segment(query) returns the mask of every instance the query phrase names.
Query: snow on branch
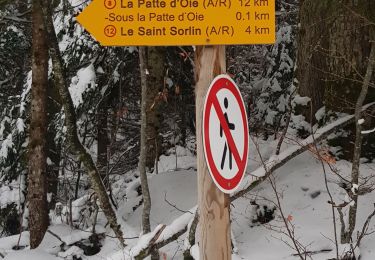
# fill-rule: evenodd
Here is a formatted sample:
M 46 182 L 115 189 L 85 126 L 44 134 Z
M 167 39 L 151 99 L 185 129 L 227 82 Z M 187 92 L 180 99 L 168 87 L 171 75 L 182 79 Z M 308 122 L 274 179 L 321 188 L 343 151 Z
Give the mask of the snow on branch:
M 373 133 L 375 132 L 375 128 L 371 130 L 365 130 L 360 133 L 364 134 L 368 134 Z
M 113 260 L 126 259 L 143 259 L 149 255 L 153 249 L 157 249 L 161 248 L 170 243 L 174 241 L 186 232 L 189 224 L 194 217 L 197 207 L 194 207 L 186 213 L 182 215 L 176 219 L 169 225 L 159 225 L 150 233 L 145 234 L 140 237 L 136 245 L 130 248 L 127 248 L 123 251 L 118 252 L 113 256 L 107 259 Z

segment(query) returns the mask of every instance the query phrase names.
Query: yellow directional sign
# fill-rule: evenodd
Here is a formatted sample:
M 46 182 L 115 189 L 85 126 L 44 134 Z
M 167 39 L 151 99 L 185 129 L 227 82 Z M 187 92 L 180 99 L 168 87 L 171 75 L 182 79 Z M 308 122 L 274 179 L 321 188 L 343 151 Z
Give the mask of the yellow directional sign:
M 102 45 L 109 46 L 156 46 L 179 45 L 210 45 L 233 44 L 271 44 L 275 42 L 275 0 L 93 0 L 77 18 L 78 22 L 82 24 Z

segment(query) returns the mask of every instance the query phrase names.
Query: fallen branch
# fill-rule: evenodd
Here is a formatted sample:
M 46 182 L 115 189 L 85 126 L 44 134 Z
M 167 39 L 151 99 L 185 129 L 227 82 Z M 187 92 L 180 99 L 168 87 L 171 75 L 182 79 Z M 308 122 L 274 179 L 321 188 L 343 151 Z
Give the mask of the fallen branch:
M 325 139 L 329 135 L 353 122 L 354 118 L 354 115 L 349 115 L 339 119 L 332 123 L 324 127 L 320 128 L 312 135 L 277 155 L 273 156 L 265 162 L 266 169 L 262 166 L 257 169 L 250 175 L 246 175 L 238 192 L 234 193 L 230 198 L 231 202 L 241 197 L 250 191 L 263 181 L 267 179 L 269 175 L 284 165 L 289 161 L 309 149 L 314 142 L 318 143 Z M 196 212 L 193 216 L 189 212 L 184 214 L 175 220 L 172 224 L 168 225 L 160 235 L 157 241 L 151 245 L 143 245 L 142 253 L 147 253 L 141 255 L 144 257 L 148 256 L 147 252 L 151 252 L 150 247 L 158 249 L 161 248 L 177 239 L 188 230 L 188 226 L 192 219 L 196 217 L 197 213 L 195 209 L 190 212 Z M 363 106 L 362 112 L 375 105 L 375 102 Z M 195 234 L 196 225 L 192 225 L 189 235 Z M 180 222 L 180 225 L 176 226 L 176 222 Z M 143 235 L 145 236 L 151 233 Z M 140 239 L 141 242 L 143 236 Z M 252 179 L 256 178 L 255 181 Z
M 194 217 L 194 218 L 188 226 L 187 232 L 188 230 L 188 235 L 185 241 L 185 248 L 184 255 L 184 259 L 189 259 L 192 257 L 190 252 L 195 243 L 195 238 L 196 230 L 199 220 L 199 216 L 198 212 L 197 212 Z
M 159 225 L 151 232 L 143 235 L 139 238 L 138 243 L 134 246 L 130 248 L 126 248 L 125 251 L 121 251 L 112 256 L 114 260 L 117 259 L 117 256 L 125 257 L 125 259 L 143 259 L 149 255 L 153 251 L 161 248 L 176 240 L 187 231 L 188 226 L 193 217 L 193 215 L 188 212 L 173 221 L 170 225 Z M 193 214 L 196 211 L 196 207 L 190 210 Z M 112 259 L 111 257 L 108 259 Z
M 158 239 L 166 227 L 166 225 L 162 225 L 161 227 L 156 233 L 150 241 L 149 244 L 149 246 L 140 252 L 135 259 L 138 260 L 144 259 L 145 257 L 149 255 L 153 252 L 155 252 L 155 243 Z
M 56 238 L 65 245 L 65 243 L 61 238 L 60 236 L 59 236 L 55 233 L 50 230 L 45 231 L 48 233 L 49 233 Z
M 311 255 L 323 253 L 328 253 L 334 250 L 330 249 L 320 249 L 322 250 L 311 251 L 307 251 L 306 254 Z M 292 254 L 292 256 L 298 256 L 298 254 Z

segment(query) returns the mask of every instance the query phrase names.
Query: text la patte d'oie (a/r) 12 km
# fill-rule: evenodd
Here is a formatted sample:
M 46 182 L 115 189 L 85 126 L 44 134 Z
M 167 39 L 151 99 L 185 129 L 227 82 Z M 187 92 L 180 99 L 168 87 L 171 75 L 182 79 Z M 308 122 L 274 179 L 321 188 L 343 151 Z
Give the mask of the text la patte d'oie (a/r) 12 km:
M 154 0 L 93 0 L 76 19 L 97 40 L 104 46 L 152 46 L 193 45 L 267 44 L 273 44 L 275 40 L 275 0 Z

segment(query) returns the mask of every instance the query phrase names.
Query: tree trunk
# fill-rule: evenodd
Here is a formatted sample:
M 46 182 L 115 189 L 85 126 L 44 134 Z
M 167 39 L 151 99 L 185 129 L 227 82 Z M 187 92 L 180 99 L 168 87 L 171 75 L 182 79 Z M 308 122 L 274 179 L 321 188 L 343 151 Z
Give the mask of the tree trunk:
M 66 134 L 69 142 L 69 146 L 73 153 L 75 153 L 83 164 L 87 171 L 91 181 L 92 187 L 98 197 L 102 209 L 111 227 L 122 246 L 125 246 L 123 235 L 120 225 L 117 224 L 117 219 L 116 214 L 111 204 L 104 185 L 101 179 L 100 174 L 91 156 L 78 138 L 76 122 L 76 115 L 72 99 L 70 95 L 66 78 L 63 62 L 59 48 L 57 38 L 54 29 L 51 13 L 48 7 L 50 3 L 46 0 L 42 0 L 42 4 L 44 16 L 44 20 L 48 35 L 50 56 L 51 56 L 56 86 L 58 87 L 65 114 L 65 122 L 67 130 Z
M 109 188 L 109 176 L 106 176 L 108 160 L 108 148 L 109 144 L 108 131 L 108 120 L 107 97 L 103 97 L 101 101 L 98 106 L 97 115 L 98 120 L 97 129 L 97 165 L 102 178 L 106 187 Z M 100 86 L 103 87 L 104 83 L 105 82 L 101 82 Z M 99 81 L 104 81 L 103 79 Z
M 155 158 L 158 158 L 162 147 L 159 132 L 162 120 L 161 105 L 163 102 L 159 93 L 163 93 L 165 70 L 165 60 L 166 52 L 164 47 L 145 47 L 145 59 L 144 61 L 146 65 L 148 75 L 147 76 L 146 103 L 147 108 L 146 113 L 147 113 L 146 126 L 147 144 L 146 167 L 151 170 L 155 164 Z
M 326 53 L 329 67 L 326 84 L 325 102 L 327 110 L 352 114 L 354 113 L 355 107 L 362 88 L 370 54 L 371 44 L 369 41 L 369 22 L 366 17 L 366 9 L 373 11 L 372 22 L 375 18 L 375 2 L 370 0 L 363 0 L 357 1 L 357 5 L 348 0 L 344 1 L 346 5 L 341 4 L 335 8 L 334 13 L 335 18 L 329 27 L 329 44 Z M 348 137 L 339 138 L 333 141 L 331 145 L 337 145 L 342 147 L 343 159 L 351 160 L 354 154 L 353 143 L 355 139 L 355 124 L 345 130 L 349 132 Z M 363 155 L 371 154 L 374 147 L 374 137 L 371 135 L 362 140 L 368 142 L 367 147 L 363 147 Z M 370 102 L 375 99 L 375 88 L 369 91 L 364 103 Z
M 147 89 L 148 85 L 147 74 L 148 69 L 147 66 L 147 59 L 146 55 L 147 47 L 139 47 L 139 56 L 141 79 L 141 137 L 140 152 L 139 167 L 143 200 L 143 204 L 142 225 L 144 234 L 151 232 L 150 222 L 151 200 L 148 184 L 147 174 L 146 169 L 147 145 Z
M 355 122 L 356 128 L 354 148 L 354 152 L 352 166 L 352 178 L 351 182 L 353 187 L 359 187 L 359 180 L 360 172 L 359 170 L 362 147 L 362 124 L 360 121 L 362 118 L 362 107 L 367 95 L 369 87 L 370 82 L 374 71 L 375 63 L 375 41 L 374 28 L 372 28 L 370 41 L 372 41 L 371 48 L 367 70 L 362 87 L 361 92 L 357 101 L 355 108 Z M 349 226 L 341 236 L 342 243 L 351 243 L 352 235 L 356 225 L 357 208 L 358 198 L 358 191 L 353 193 L 352 198 L 354 202 L 354 205 L 351 205 L 349 209 L 349 221 L 347 222 Z
M 231 243 L 230 234 L 231 234 L 229 209 L 230 205 L 229 195 L 222 192 L 215 185 L 208 171 L 203 149 L 202 124 L 204 100 L 209 86 L 214 77 L 226 71 L 225 60 L 225 46 L 215 46 L 213 47 L 198 47 L 196 53 L 197 56 L 196 61 L 196 121 L 197 129 L 196 133 L 197 145 L 198 184 L 199 219 L 200 235 L 199 247 L 201 260 L 209 260 L 213 259 L 222 260 L 231 259 Z
M 327 71 L 327 65 L 326 58 L 321 53 L 321 49 L 327 45 L 328 36 L 326 19 L 326 10 L 324 6 L 321 2 L 325 2 L 326 0 L 317 1 L 313 0 L 306 0 L 300 3 L 300 11 L 299 15 L 300 19 L 300 29 L 298 39 L 298 47 L 296 76 L 298 81 L 299 94 L 304 97 L 306 96 L 311 99 L 310 106 L 312 106 L 312 115 L 314 115 L 318 109 L 323 106 L 324 94 L 324 78 L 321 71 Z M 310 118 L 310 107 L 301 112 L 309 122 L 315 123 L 315 118 Z
M 310 97 L 311 101 L 313 118 L 310 118 L 310 108 L 306 109 L 303 113 L 309 122 L 315 123 L 314 115 L 318 109 L 325 105 L 327 111 L 345 112 L 352 114 L 362 85 L 370 49 L 369 36 L 369 27 L 365 25 L 375 18 L 375 2 L 370 0 L 359 0 L 355 1 L 349 0 L 339 1 L 323 0 L 319 1 L 311 0 L 305 0 L 300 3 L 300 29 L 298 43 L 298 67 L 296 72 L 300 95 Z
M 370 53 L 371 45 L 369 41 L 369 30 L 368 21 L 363 18 L 363 8 L 370 8 L 375 9 L 375 5 L 374 1 L 368 0 L 358 0 L 356 5 L 352 0 L 345 0 L 343 4 L 339 4 L 332 10 L 334 18 L 328 27 L 329 35 L 328 45 L 323 54 L 327 57 L 328 65 L 325 87 L 326 91 L 325 96 L 325 102 L 328 110 L 353 114 L 355 109 L 355 105 L 361 91 L 368 63 L 368 58 Z
M 48 52 L 46 34 L 45 28 L 43 22 L 43 14 L 41 10 L 40 0 L 34 0 L 32 10 L 33 33 L 32 60 L 32 89 L 31 112 L 29 155 L 28 193 L 29 211 L 30 246 L 33 249 L 39 246 L 49 225 L 47 198 L 47 145 L 46 141 L 47 137 L 47 98 L 48 76 Z
M 150 94 L 148 90 L 150 85 L 155 83 L 148 77 L 150 72 L 147 62 L 147 47 L 139 47 L 139 61 L 140 65 L 141 85 L 141 137 L 140 152 L 139 167 L 143 200 L 142 225 L 144 234 L 151 232 L 150 214 L 151 210 L 151 197 L 148 184 L 147 173 L 146 169 L 147 159 L 149 154 L 149 139 L 151 139 L 155 144 L 155 139 L 149 138 L 148 133 L 149 133 L 155 130 L 155 134 L 158 135 L 158 129 L 157 132 L 154 124 L 148 125 L 150 121 L 155 123 L 159 120 L 155 117 L 151 120 L 147 117 L 151 116 L 148 110 L 149 106 L 148 102 L 149 100 Z M 159 259 L 157 249 L 151 251 L 151 260 Z M 152 116 L 156 115 L 152 112 L 151 112 Z M 155 158 L 153 158 L 152 163 L 154 163 Z M 152 90 L 156 87 L 151 87 Z M 154 143 L 152 146 L 155 147 Z

